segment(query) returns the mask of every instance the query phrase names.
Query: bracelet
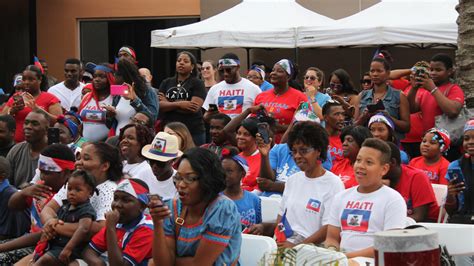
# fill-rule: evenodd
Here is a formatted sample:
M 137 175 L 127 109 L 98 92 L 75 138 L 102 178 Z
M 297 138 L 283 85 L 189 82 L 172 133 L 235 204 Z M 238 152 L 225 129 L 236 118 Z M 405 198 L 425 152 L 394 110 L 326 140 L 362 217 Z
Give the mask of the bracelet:
M 438 87 L 435 87 L 430 93 L 432 96 L 438 89 Z
M 338 251 L 338 248 L 336 246 L 332 245 L 328 246 L 327 245 L 326 249 L 334 251 Z

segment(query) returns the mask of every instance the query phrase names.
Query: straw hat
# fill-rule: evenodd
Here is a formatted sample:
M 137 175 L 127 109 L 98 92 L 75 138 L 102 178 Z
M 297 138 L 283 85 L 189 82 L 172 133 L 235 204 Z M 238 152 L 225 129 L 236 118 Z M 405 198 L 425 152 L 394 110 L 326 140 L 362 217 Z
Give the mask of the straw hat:
M 143 147 L 142 150 L 142 155 L 147 158 L 153 160 L 164 162 L 180 157 L 183 153 L 179 149 L 179 145 L 177 137 L 164 132 L 159 132 L 155 137 L 152 143 Z

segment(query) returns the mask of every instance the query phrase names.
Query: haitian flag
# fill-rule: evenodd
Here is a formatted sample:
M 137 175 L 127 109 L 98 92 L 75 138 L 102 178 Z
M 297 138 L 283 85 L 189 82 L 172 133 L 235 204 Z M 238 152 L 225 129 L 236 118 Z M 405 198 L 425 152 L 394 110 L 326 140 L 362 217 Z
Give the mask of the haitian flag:
M 293 231 L 286 217 L 286 209 L 285 212 L 282 217 L 280 221 L 275 228 L 274 234 L 276 239 L 276 242 L 284 242 L 290 237 L 293 235 Z
M 42 74 L 44 74 L 44 70 L 37 56 L 34 56 L 34 65 L 38 67 L 40 69 Z
M 306 204 L 306 209 L 316 212 L 320 213 L 321 202 L 318 200 L 313 199 L 309 199 L 307 205 Z
M 351 209 L 344 209 L 344 210 L 341 217 L 341 222 L 342 230 L 349 230 L 353 231 L 366 232 L 368 231 L 369 221 L 371 213 L 371 211 L 369 210 Z
M 218 105 L 219 111 L 225 114 L 230 115 L 234 114 L 235 115 L 241 114 L 242 112 L 244 100 L 244 96 L 223 96 L 225 97 L 220 96 L 219 98 L 218 96 Z

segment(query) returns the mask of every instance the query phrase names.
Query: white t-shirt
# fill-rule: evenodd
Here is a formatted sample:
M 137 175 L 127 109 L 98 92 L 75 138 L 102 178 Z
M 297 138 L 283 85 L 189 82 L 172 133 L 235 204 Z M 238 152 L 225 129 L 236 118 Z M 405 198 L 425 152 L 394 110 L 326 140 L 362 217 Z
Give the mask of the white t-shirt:
M 106 109 L 101 106 L 106 105 L 112 105 L 112 97 L 110 94 L 108 97 L 98 103 L 93 99 L 90 100 L 85 107 L 81 110 L 80 115 L 83 122 L 83 137 L 90 141 L 101 141 L 106 139 L 110 129 L 106 127 Z
M 129 175 L 133 178 L 139 179 L 143 181 L 147 184 L 149 188 L 150 194 L 157 194 L 161 196 L 163 200 L 167 200 L 171 199 L 175 196 L 177 191 L 172 178 L 170 178 L 164 181 L 159 181 L 154 174 L 151 167 L 147 161 L 143 161 L 142 163 L 132 164 L 128 164 L 124 161 L 123 173 Z M 173 176 L 177 171 L 173 169 Z
M 128 100 L 122 97 L 120 97 L 120 99 L 116 107 L 116 115 L 115 117 L 118 123 L 116 130 L 117 137 L 120 133 L 120 129 L 122 128 L 130 122 L 130 118 L 134 116 L 137 112 L 136 111 L 130 104 L 130 100 Z
M 379 189 L 371 193 L 359 193 L 356 186 L 346 190 L 335 195 L 333 203 L 331 207 L 329 224 L 341 228 L 341 240 L 340 247 L 347 252 L 355 251 L 367 248 L 373 246 L 373 236 L 376 232 L 405 227 L 407 209 L 405 201 L 398 192 L 384 185 Z
M 108 180 L 105 183 L 99 184 L 96 188 L 99 193 L 94 193 L 90 200 L 90 202 L 96 212 L 97 216 L 96 220 L 98 221 L 105 220 L 105 213 L 111 210 L 111 205 L 114 198 L 114 193 L 117 187 L 117 183 L 112 181 Z M 62 207 L 63 201 L 67 199 L 67 185 L 61 188 L 54 196 L 53 199 Z
M 202 107 L 207 111 L 209 108 L 209 104 L 215 104 L 218 106 L 219 112 L 223 113 L 233 118 L 239 115 L 246 109 L 252 106 L 257 95 L 261 93 L 261 89 L 250 81 L 242 77 L 239 82 L 234 84 L 229 84 L 223 81 L 211 87 L 204 102 Z
M 69 111 L 71 107 L 79 107 L 79 106 L 81 102 L 82 94 L 82 89 L 86 85 L 80 82 L 78 87 L 77 87 L 73 90 L 71 90 L 64 85 L 64 81 L 53 86 L 48 89 L 48 92 L 56 96 L 60 101 L 61 106 L 66 110 Z
M 310 178 L 306 177 L 304 172 L 300 171 L 290 176 L 286 183 L 280 207 L 279 215 L 282 216 L 286 209 L 286 217 L 293 231 L 298 234 L 306 238 L 318 231 L 322 226 L 328 224 L 329 214 L 329 207 L 333 199 L 333 196 L 339 192 L 344 190 L 344 186 L 340 178 L 329 171 L 326 171 L 325 174 L 317 178 Z

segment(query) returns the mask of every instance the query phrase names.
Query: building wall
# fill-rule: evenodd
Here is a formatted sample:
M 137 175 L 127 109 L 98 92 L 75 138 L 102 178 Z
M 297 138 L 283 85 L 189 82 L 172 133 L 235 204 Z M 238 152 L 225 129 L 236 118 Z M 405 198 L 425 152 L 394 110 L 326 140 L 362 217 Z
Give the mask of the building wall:
M 79 57 L 79 33 L 78 20 L 83 19 L 114 19 L 172 17 L 200 16 L 200 4 L 199 0 L 117 0 L 110 1 L 84 0 L 42 0 L 37 2 L 37 46 L 38 56 L 47 60 L 49 64 L 50 71 L 52 75 L 62 79 L 63 75 L 63 64 L 65 59 L 71 57 Z M 150 34 L 142 37 L 145 38 L 150 38 Z

